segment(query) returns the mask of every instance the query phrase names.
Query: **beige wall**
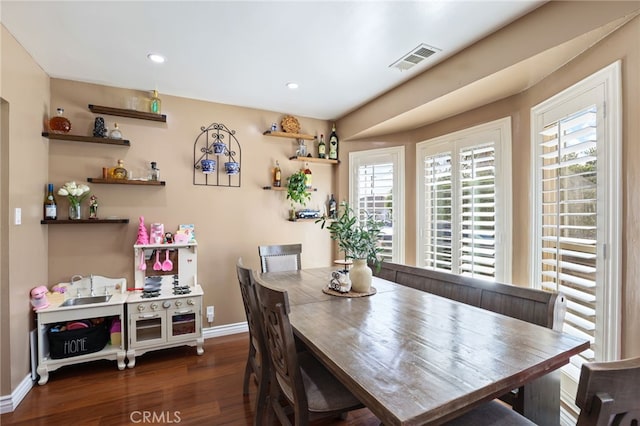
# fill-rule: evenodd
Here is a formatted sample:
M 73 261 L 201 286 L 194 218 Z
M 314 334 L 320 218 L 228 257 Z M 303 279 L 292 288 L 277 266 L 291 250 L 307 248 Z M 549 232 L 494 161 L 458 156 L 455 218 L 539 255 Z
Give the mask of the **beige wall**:
M 34 326 L 29 301 L 29 291 L 33 287 L 47 282 L 47 228 L 41 225 L 43 192 L 47 177 L 48 142 L 40 137 L 43 119 L 48 114 L 49 96 L 49 78 L 8 32 L 1 26 L 1 88 L 0 97 L 7 103 L 3 106 L 1 163 L 2 167 L 2 204 L 8 214 L 2 215 L 3 239 L 7 238 L 7 245 L 3 240 L 0 303 L 2 312 L 0 322 L 2 336 L 0 352 L 2 356 L 0 393 L 4 395 L 10 394 L 29 372 L 29 330 Z M 14 208 L 22 208 L 22 225 L 13 225 Z
M 68 281 L 73 274 L 94 274 L 116 277 L 124 276 L 132 283 L 134 269 L 133 246 L 136 240 L 139 216 L 144 216 L 147 226 L 153 222 L 163 223 L 166 230 L 176 230 L 179 224 L 194 223 L 198 244 L 198 279 L 204 290 L 204 305 L 214 305 L 217 311 L 214 326 L 245 321 L 235 270 L 235 261 L 241 256 L 250 267 L 259 268 L 258 244 L 303 243 L 302 263 L 305 267 L 322 266 L 331 261 L 331 247 L 328 233 L 312 222 L 286 222 L 288 206 L 284 192 L 266 191 L 261 188 L 271 183 L 271 172 L 275 159 L 279 161 L 285 177 L 305 164 L 287 159 L 294 153 L 295 141 L 261 135 L 274 122 L 279 122 L 282 114 L 161 95 L 162 112 L 167 115 L 167 124 L 148 121 L 102 115 L 110 129 L 115 121 L 132 146 L 127 147 L 59 141 L 50 141 L 49 179 L 57 188 L 68 180 L 86 182 L 86 177 L 100 177 L 103 167 L 115 166 L 117 159 L 123 159 L 125 167 L 138 174 L 147 169 L 151 161 L 157 161 L 164 187 L 89 184 L 92 193 L 99 197 L 99 217 L 118 216 L 131 219 L 129 225 L 48 225 L 49 241 L 49 283 Z M 215 122 L 224 124 L 235 132 L 241 147 L 241 188 L 193 185 L 194 142 L 202 127 Z M 72 133 L 91 135 L 95 116 L 87 109 L 88 104 L 124 107 L 129 96 L 148 97 L 148 92 L 127 90 L 57 79 L 51 79 L 51 111 L 61 106 L 72 123 Z M 308 207 L 321 207 L 332 190 L 333 171 L 330 165 L 311 163 L 314 185 L 319 187 Z M 313 134 L 327 132 L 327 122 L 299 117 L 302 131 Z M 61 217 L 67 217 L 66 200 L 58 197 Z
M 406 263 L 415 264 L 415 211 L 416 207 L 415 186 L 415 144 L 428 139 L 507 116 L 512 118 L 513 196 L 513 282 L 522 285 L 528 284 L 530 268 L 530 211 L 532 207 L 530 197 L 530 109 L 537 104 L 619 59 L 622 61 L 623 119 L 623 191 L 622 326 L 622 357 L 640 356 L 640 340 L 637 333 L 640 328 L 640 265 L 637 260 L 640 256 L 640 198 L 637 189 L 640 184 L 640 167 L 637 162 L 640 157 L 640 122 L 640 32 L 640 18 L 636 17 L 620 29 L 530 89 L 522 93 L 409 132 L 363 141 L 347 141 L 342 144 L 341 157 L 346 160 L 349 152 L 401 144 L 405 145 L 406 153 Z M 342 198 L 348 195 L 347 169 L 349 161 L 345 161 L 340 165 L 339 193 Z M 349 123 L 351 127 L 357 128 L 359 123 Z

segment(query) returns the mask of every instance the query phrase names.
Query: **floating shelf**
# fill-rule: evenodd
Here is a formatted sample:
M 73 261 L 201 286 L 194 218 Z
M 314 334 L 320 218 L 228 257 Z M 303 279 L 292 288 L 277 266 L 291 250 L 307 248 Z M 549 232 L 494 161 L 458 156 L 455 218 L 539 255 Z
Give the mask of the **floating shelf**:
M 67 219 L 49 220 L 41 220 L 41 224 L 129 224 L 129 219 L 124 219 L 118 218 L 116 219 L 85 219 L 71 220 Z
M 266 190 L 285 191 L 287 191 L 287 187 L 286 186 L 276 187 L 268 186 L 264 186 L 263 189 Z M 309 191 L 317 192 L 317 188 L 308 188 Z
M 299 222 L 308 221 L 306 222 L 312 221 L 314 222 L 318 220 L 320 220 L 323 218 L 298 218 L 294 219 L 288 219 L 288 221 L 293 222 Z
M 315 157 L 310 157 L 292 156 L 294 157 L 289 157 L 289 160 L 295 160 L 305 162 L 323 163 L 326 164 L 339 164 L 339 160 L 328 159 L 324 159 Z
M 89 104 L 88 107 L 93 113 L 98 114 L 104 114 L 109 115 L 126 117 L 146 120 L 162 122 L 166 122 L 166 115 L 129 109 L 116 108 Z
M 294 139 L 315 140 L 315 136 L 307 134 L 292 133 L 273 131 L 268 130 L 268 131 L 263 132 L 263 135 L 267 136 Z
M 117 139 L 94 137 L 77 135 L 52 133 L 46 132 L 42 132 L 42 136 L 50 139 L 80 142 L 91 143 L 107 144 L 111 145 L 130 146 L 130 141 L 123 139 Z
M 91 183 L 106 184 L 136 185 L 159 186 L 165 186 L 167 182 L 163 181 L 142 181 L 138 180 L 116 179 L 94 178 L 87 178 L 87 181 Z

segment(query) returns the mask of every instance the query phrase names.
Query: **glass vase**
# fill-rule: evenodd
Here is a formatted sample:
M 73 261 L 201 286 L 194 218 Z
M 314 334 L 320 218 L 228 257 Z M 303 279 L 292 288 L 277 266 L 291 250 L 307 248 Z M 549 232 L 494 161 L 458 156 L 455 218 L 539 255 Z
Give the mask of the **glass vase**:
M 69 207 L 69 219 L 72 220 L 78 220 L 82 219 L 81 214 L 81 205 L 79 204 L 71 204 Z

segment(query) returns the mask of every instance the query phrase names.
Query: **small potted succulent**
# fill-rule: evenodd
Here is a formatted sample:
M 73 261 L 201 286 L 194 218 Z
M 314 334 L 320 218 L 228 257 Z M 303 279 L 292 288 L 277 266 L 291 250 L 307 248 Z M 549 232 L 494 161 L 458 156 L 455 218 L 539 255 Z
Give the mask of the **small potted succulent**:
M 307 201 L 311 200 L 311 195 L 306 184 L 306 176 L 303 170 L 301 170 L 288 177 L 287 182 L 287 199 L 291 200 L 290 220 L 296 220 L 295 204 L 298 203 L 305 207 Z
M 321 227 L 329 230 L 332 239 L 337 241 L 340 249 L 345 255 L 345 260 L 352 259 L 354 264 L 349 273 L 353 291 L 357 292 L 366 293 L 370 291 L 372 272 L 367 263 L 374 265 L 377 269 L 381 266 L 378 256 L 382 249 L 379 244 L 380 233 L 383 223 L 375 220 L 373 216 L 365 211 L 361 212 L 361 219 L 359 220 L 354 211 L 347 202 L 341 202 L 336 219 L 322 218 L 316 222 L 321 223 Z

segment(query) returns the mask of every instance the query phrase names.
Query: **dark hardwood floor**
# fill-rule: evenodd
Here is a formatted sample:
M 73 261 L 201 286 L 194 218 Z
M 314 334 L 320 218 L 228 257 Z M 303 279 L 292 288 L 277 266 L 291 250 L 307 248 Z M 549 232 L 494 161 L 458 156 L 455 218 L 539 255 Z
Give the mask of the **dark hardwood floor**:
M 205 354 L 197 356 L 194 348 L 188 346 L 151 352 L 137 358 L 135 368 L 118 371 L 115 361 L 100 361 L 65 367 L 50 373 L 48 384 L 41 386 L 36 384 L 14 412 L 3 414 L 0 418 L 0 425 L 96 425 L 126 425 L 163 424 L 208 426 L 213 425 L 252 425 L 256 388 L 254 383 L 248 397 L 242 396 L 242 382 L 248 349 L 248 334 L 244 333 L 205 340 Z M 313 422 L 314 426 L 340 425 L 345 426 L 377 426 L 381 423 L 366 408 L 349 413 L 346 419 L 326 419 Z

